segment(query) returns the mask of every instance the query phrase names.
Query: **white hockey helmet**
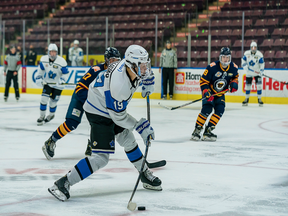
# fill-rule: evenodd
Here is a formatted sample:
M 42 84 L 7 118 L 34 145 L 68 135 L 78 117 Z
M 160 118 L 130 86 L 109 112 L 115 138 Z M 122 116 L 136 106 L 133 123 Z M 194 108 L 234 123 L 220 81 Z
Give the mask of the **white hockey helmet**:
M 74 40 L 73 44 L 74 42 L 74 46 L 75 44 L 78 45 L 79 45 L 79 41 L 78 40 Z
M 54 61 L 57 57 L 58 53 L 58 48 L 56 44 L 49 44 L 48 49 L 48 55 L 50 59 Z M 51 56 L 50 51 L 56 51 L 56 55 L 52 55 Z
M 148 52 L 142 47 L 138 45 L 130 45 L 125 52 L 125 62 L 126 66 L 130 68 L 139 78 L 144 79 L 148 77 L 151 73 L 151 63 Z
M 254 41 L 252 41 L 250 45 L 250 48 L 251 52 L 255 54 L 257 50 L 257 43 Z M 253 48 L 254 47 L 256 48 Z

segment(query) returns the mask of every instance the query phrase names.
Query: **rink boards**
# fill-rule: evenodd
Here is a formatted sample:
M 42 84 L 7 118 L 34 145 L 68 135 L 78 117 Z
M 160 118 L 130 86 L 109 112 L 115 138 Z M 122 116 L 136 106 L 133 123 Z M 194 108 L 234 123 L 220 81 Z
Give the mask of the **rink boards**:
M 288 86 L 278 81 L 288 82 L 288 69 L 268 69 L 264 71 L 266 75 L 275 78 L 273 79 L 263 77 L 262 82 L 262 99 L 264 103 L 288 104 Z M 203 74 L 204 68 L 178 68 L 174 81 L 175 84 L 174 89 L 174 94 L 173 98 L 177 100 L 191 100 L 201 98 L 201 92 L 199 84 L 200 77 Z M 20 68 L 18 79 L 20 87 L 20 93 L 39 94 L 42 92 L 42 88 L 37 86 L 35 83 L 35 79 L 37 72 L 37 66 L 29 66 Z M 226 101 L 229 102 L 243 102 L 245 95 L 245 74 L 243 70 L 239 68 L 239 88 L 237 92 L 232 94 L 227 92 Z M 68 83 L 76 83 L 85 74 L 89 67 L 68 67 L 69 72 Z M 159 99 L 162 93 L 161 84 L 162 80 L 159 72 L 159 68 L 152 68 L 155 75 L 155 90 L 151 97 L 153 99 Z M 255 82 L 253 79 L 250 102 L 255 103 L 257 100 L 257 92 Z M 75 86 L 66 86 L 62 94 L 65 95 L 72 95 Z M 0 74 L 0 92 L 4 92 L 5 80 L 3 73 Z M 134 95 L 135 99 L 141 97 L 141 89 L 140 87 Z M 3 66 L 0 66 L 0 71 L 3 72 Z M 13 93 L 14 89 L 10 87 L 10 92 Z

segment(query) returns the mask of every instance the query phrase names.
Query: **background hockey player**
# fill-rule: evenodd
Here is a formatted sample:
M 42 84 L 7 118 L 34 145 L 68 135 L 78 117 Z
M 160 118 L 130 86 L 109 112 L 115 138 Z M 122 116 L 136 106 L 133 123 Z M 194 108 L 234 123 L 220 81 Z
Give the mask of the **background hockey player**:
M 70 132 L 76 129 L 81 122 L 82 117 L 84 112 L 83 105 L 87 98 L 88 91 L 90 83 L 94 80 L 101 71 L 106 70 L 109 65 L 110 64 L 121 59 L 119 51 L 113 47 L 108 47 L 104 54 L 105 62 L 91 67 L 88 71 L 79 81 L 72 96 L 66 115 L 66 119 L 64 123 L 59 126 L 53 133 L 50 138 L 46 141 L 42 149 L 47 159 L 50 160 L 54 155 L 54 151 L 56 146 L 56 142 Z M 87 156 L 91 156 L 92 150 L 91 146 L 89 141 L 88 143 L 87 149 L 85 153 Z
M 238 66 L 231 61 L 231 50 L 227 47 L 223 47 L 220 52 L 219 61 L 213 62 L 209 65 L 207 67 L 200 79 L 200 85 L 203 97 L 206 97 L 206 99 L 202 101 L 202 108 L 197 118 L 194 132 L 192 133 L 191 140 L 197 141 L 201 139 L 200 133 L 208 117 L 212 112 L 214 107 L 214 112 L 205 128 L 202 140 L 212 141 L 216 141 L 217 137 L 218 136 L 211 132 L 215 129 L 215 127 L 224 113 L 225 109 L 225 90 L 229 89 L 230 92 L 236 92 L 238 89 Z M 216 96 L 212 96 L 212 94 L 216 94 L 220 92 L 223 92 Z
M 15 46 L 11 46 L 10 48 L 10 52 L 6 57 L 4 63 L 4 76 L 6 76 L 6 80 L 4 98 L 4 100 L 6 103 L 9 95 L 9 89 L 11 84 L 11 80 L 13 80 L 13 83 L 15 91 L 16 100 L 18 101 L 20 96 L 19 92 L 18 77 L 18 72 L 21 66 L 21 62 L 20 57 L 16 52 L 16 48 Z
M 262 91 L 262 76 L 264 72 L 264 65 L 265 67 L 263 55 L 260 51 L 257 50 L 257 43 L 255 42 L 251 42 L 250 46 L 250 50 L 246 51 L 242 59 L 242 66 L 244 70 L 246 73 L 246 99 L 242 102 L 243 106 L 247 106 L 249 101 L 250 94 L 253 77 L 255 78 L 256 85 L 257 89 L 257 93 L 259 106 L 263 106 L 263 103 L 261 99 Z
M 36 77 L 36 85 L 43 87 L 40 104 L 40 117 L 37 121 L 37 125 L 43 125 L 44 122 L 49 122 L 54 118 L 57 106 L 57 103 L 60 97 L 61 93 L 64 88 L 62 84 L 66 82 L 67 77 L 68 73 L 67 64 L 64 58 L 58 55 L 58 49 L 55 43 L 48 46 L 48 55 L 42 56 L 38 68 L 38 73 Z M 45 116 L 48 102 L 49 100 L 50 113 L 45 119 Z
M 109 160 L 109 155 L 114 153 L 115 149 L 115 136 L 119 144 L 123 146 L 128 157 L 139 172 L 144 158 L 139 148 L 132 131 L 134 129 L 140 134 L 146 146 L 150 139 L 154 139 L 154 131 L 149 122 L 143 118 L 138 121 L 135 118 L 128 114 L 126 108 L 141 81 L 151 77 L 151 71 L 150 60 L 147 52 L 143 47 L 136 45 L 130 45 L 125 53 L 125 58 L 119 62 L 112 63 L 109 67 L 107 71 L 102 71 L 93 82 L 89 85 L 88 97 L 84 105 L 84 109 L 91 128 L 90 138 L 92 145 L 92 156 L 84 158 L 77 163 L 74 168 L 63 177 L 56 181 L 53 186 L 48 189 L 51 194 L 61 201 L 64 201 L 70 198 L 69 187 L 75 184 L 86 178 L 96 171 L 106 166 Z M 161 182 L 159 178 L 154 176 L 145 163 L 144 171 L 141 177 L 144 188 L 154 190 L 162 190 L 161 186 Z
M 74 43 L 74 47 L 70 48 L 69 51 L 69 59 L 71 62 L 71 66 L 83 66 L 83 52 L 82 48 L 79 47 L 79 42 L 78 40 L 74 40 L 73 45 Z

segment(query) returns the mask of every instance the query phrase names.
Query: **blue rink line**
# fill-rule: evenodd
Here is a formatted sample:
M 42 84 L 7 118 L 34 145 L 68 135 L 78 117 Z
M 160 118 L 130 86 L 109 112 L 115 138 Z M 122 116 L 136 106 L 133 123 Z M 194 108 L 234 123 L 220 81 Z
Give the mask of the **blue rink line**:
M 39 105 L 35 106 L 37 105 L 33 106 L 29 106 L 15 107 L 1 107 L 0 110 L 9 110 L 16 109 L 31 108 L 38 108 L 41 106 Z M 66 106 L 69 104 L 59 104 L 61 105 L 57 105 L 57 107 L 60 106 Z

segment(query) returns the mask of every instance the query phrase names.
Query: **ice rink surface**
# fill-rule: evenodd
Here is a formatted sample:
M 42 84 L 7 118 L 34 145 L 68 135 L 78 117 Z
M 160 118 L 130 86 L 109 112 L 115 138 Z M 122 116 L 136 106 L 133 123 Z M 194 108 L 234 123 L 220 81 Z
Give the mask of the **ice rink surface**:
M 151 100 L 151 123 L 155 131 L 156 138 L 149 150 L 148 161 L 153 162 L 163 159 L 167 160 L 167 165 L 162 168 L 154 169 L 154 174 L 162 180 L 163 191 L 159 192 L 145 190 L 140 183 L 133 200 L 139 206 L 146 206 L 146 211 L 137 211 L 131 212 L 126 208 L 138 175 L 136 170 L 126 157 L 123 148 L 116 144 L 116 153 L 110 157 L 108 165 L 83 181 L 73 186 L 70 191 L 71 198 L 65 202 L 60 202 L 47 192 L 47 188 L 53 185 L 54 181 L 68 172 L 79 160 L 83 158 L 89 136 L 89 126 L 85 116 L 80 126 L 57 143 L 55 156 L 51 161 L 47 161 L 41 150 L 43 144 L 57 127 L 64 121 L 67 108 L 70 100 L 70 96 L 62 96 L 58 104 L 55 119 L 42 126 L 37 126 L 36 121 L 39 116 L 40 95 L 32 95 L 22 94 L 18 104 L 12 94 L 7 103 L 0 101 L 0 215 L 11 216 L 84 216 L 88 215 L 113 216 L 145 215 L 158 216 L 198 215 L 205 216 L 288 216 L 288 105 L 278 105 L 264 104 L 263 108 L 251 103 L 248 107 L 242 107 L 240 103 L 227 103 L 225 113 L 214 131 L 218 136 L 217 142 L 193 142 L 189 140 L 194 127 L 197 116 L 201 108 L 201 102 L 179 109 L 171 111 L 158 106 L 158 102 L 170 106 L 180 105 L 188 101 L 170 101 Z M 137 119 L 146 116 L 146 99 L 132 99 L 127 110 Z M 141 138 L 136 131 L 135 136 L 143 153 L 145 148 Z

